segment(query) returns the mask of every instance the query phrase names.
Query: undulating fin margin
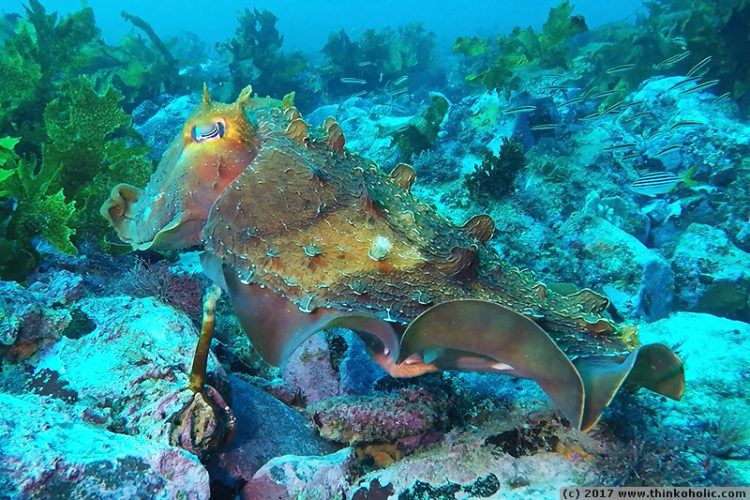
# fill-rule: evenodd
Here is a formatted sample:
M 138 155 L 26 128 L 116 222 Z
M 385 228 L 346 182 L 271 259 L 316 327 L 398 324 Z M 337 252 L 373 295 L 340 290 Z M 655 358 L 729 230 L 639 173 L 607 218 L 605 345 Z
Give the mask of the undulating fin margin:
M 368 351 L 375 361 L 393 377 L 410 377 L 433 371 L 454 370 L 493 372 L 526 378 L 535 381 L 576 429 L 590 430 L 621 386 L 645 387 L 673 399 L 680 399 L 683 389 L 683 367 L 678 358 L 665 346 L 658 344 L 643 346 L 625 356 L 580 358 L 570 361 L 545 331 L 533 321 L 497 303 L 479 300 L 458 300 L 442 303 L 427 310 L 414 320 L 400 337 L 389 323 L 373 315 L 319 308 L 311 313 L 301 312 L 294 303 L 256 285 L 244 285 L 228 265 L 224 265 L 221 280 L 225 283 L 241 324 L 253 345 L 267 362 L 276 365 L 283 363 L 304 341 L 319 331 L 330 328 L 347 328 L 357 333 L 364 341 Z M 215 258 L 210 256 L 204 267 L 216 271 Z

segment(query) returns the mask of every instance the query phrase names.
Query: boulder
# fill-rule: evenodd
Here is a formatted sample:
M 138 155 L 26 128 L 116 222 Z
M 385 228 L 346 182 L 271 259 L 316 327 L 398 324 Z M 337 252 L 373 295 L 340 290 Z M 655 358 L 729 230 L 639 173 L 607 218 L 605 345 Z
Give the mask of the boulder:
M 329 500 L 342 498 L 342 494 L 348 487 L 349 472 L 355 462 L 355 452 L 348 447 L 335 453 L 324 456 L 301 456 L 287 455 L 273 459 L 263 466 L 244 487 L 242 498 L 246 500 L 269 499 L 312 498 L 319 500 Z
M 231 390 L 230 404 L 237 420 L 236 431 L 228 447 L 222 450 L 208 465 L 212 477 L 230 487 L 249 481 L 258 470 L 270 460 L 283 455 L 325 455 L 336 451 L 336 447 L 321 438 L 308 426 L 306 418 L 295 410 L 285 405 L 262 390 L 247 382 L 242 376 L 232 375 L 228 379 Z
M 136 437 L 113 432 L 91 424 L 71 415 L 64 403 L 55 399 L 31 395 L 19 396 L 0 393 L 0 454 L 4 463 L 0 470 L 0 481 L 3 497 L 14 498 L 157 498 L 174 499 L 183 498 L 208 499 L 210 495 L 208 474 L 196 457 L 181 450 Z
M 716 315 L 750 322 L 750 255 L 735 246 L 724 231 L 705 224 L 692 223 L 687 229 L 677 243 L 671 262 L 675 278 L 675 289 L 679 308 L 710 313 Z
M 654 250 L 648 248 L 635 237 L 600 217 L 574 213 L 560 228 L 560 246 L 568 251 L 569 259 L 561 264 L 563 276 L 575 283 L 584 283 L 590 288 L 602 290 L 611 301 L 618 313 L 627 318 L 641 317 L 651 321 L 664 317 L 670 312 L 673 295 L 671 270 L 666 260 Z

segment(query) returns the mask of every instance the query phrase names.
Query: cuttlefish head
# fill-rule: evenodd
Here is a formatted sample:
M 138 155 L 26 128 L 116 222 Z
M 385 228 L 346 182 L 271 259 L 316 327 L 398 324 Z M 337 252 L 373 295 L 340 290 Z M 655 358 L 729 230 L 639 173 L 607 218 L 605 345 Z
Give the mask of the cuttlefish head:
M 131 245 L 134 250 L 183 248 L 198 244 L 211 206 L 226 188 L 255 158 L 259 146 L 257 134 L 244 112 L 252 91 L 251 87 L 247 86 L 233 104 L 213 103 L 205 86 L 201 102 L 187 119 L 180 134 L 173 139 L 146 187 L 142 190 L 127 184 L 120 184 L 114 187 L 109 198 L 102 206 L 100 212 L 112 224 L 121 240 Z

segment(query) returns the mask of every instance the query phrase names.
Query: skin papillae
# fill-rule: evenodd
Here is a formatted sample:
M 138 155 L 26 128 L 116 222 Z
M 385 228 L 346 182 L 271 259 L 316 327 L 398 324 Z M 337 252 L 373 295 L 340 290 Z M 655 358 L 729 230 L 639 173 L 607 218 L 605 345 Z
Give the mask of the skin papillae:
M 576 429 L 591 429 L 620 386 L 643 387 L 678 400 L 684 389 L 683 364 L 668 347 L 658 344 L 638 346 L 635 328 L 616 324 L 602 315 L 609 301 L 587 288 L 562 296 L 534 279 L 531 273 L 510 267 L 487 244 L 495 227 L 489 216 L 477 215 L 461 226 L 450 222 L 410 193 L 415 171 L 402 163 L 387 172 L 371 161 L 346 150 L 342 130 L 332 117 L 313 130 L 293 107 L 280 100 L 253 98 L 248 86 L 233 104 L 212 103 L 208 91 L 169 147 L 147 186 L 142 190 L 121 183 L 101 209 L 122 240 L 137 250 L 204 246 L 202 261 L 205 272 L 228 293 L 245 332 L 266 361 L 278 365 L 309 336 L 325 328 L 344 327 L 360 334 L 372 358 L 394 377 L 413 376 L 436 370 L 470 370 L 502 373 L 535 380 Z

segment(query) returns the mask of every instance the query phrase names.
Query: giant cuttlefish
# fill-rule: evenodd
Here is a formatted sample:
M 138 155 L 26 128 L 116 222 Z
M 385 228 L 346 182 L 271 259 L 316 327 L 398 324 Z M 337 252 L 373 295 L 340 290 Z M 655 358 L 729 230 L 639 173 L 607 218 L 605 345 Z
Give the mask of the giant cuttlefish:
M 592 428 L 621 385 L 644 387 L 677 400 L 684 388 L 683 364 L 668 347 L 658 344 L 638 346 L 634 328 L 616 324 L 603 315 L 608 299 L 585 288 L 569 295 L 557 294 L 527 272 L 510 267 L 487 244 L 495 225 L 489 216 L 477 215 L 458 227 L 409 192 L 415 177 L 413 169 L 402 162 L 386 174 L 374 162 L 347 151 L 341 128 L 332 117 L 313 131 L 288 101 L 253 98 L 248 86 L 233 104 L 213 103 L 207 91 L 167 150 L 144 190 L 120 183 L 100 210 L 132 249 L 177 249 L 202 244 L 204 271 L 229 294 L 242 327 L 263 359 L 278 365 L 305 340 L 323 328 L 348 327 L 362 337 L 372 358 L 392 376 L 413 376 L 430 371 L 455 369 L 502 373 L 534 380 L 576 429 Z

